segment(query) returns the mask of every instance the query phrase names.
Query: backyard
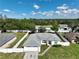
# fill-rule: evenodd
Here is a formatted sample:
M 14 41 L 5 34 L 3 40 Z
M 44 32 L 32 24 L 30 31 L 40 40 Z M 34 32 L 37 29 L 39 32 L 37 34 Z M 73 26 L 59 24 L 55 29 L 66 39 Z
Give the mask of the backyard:
M 51 47 L 45 55 L 41 56 L 39 56 L 39 59 L 79 59 L 79 45 L 77 44 L 71 44 L 70 46 L 66 47 Z M 44 47 L 43 48 L 44 50 Z
M 15 33 L 17 38 L 14 42 L 9 45 L 9 48 L 13 47 L 24 35 L 26 33 Z
M 3 54 L 5 53 L 0 53 L 0 59 L 23 59 L 24 53 L 11 53 Z M 17 38 L 10 46 L 9 44 L 9 48 L 13 47 L 23 36 L 25 33 L 16 33 Z

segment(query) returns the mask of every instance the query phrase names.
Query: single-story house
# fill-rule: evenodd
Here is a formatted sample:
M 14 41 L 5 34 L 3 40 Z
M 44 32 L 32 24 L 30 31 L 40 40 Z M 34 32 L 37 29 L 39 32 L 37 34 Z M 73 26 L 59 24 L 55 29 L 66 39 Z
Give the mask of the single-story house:
M 35 26 L 36 32 L 41 32 L 38 30 L 42 28 L 46 30 L 45 32 L 55 32 L 51 29 L 52 27 L 52 25 L 42 25 L 44 26 L 40 25 L 37 25 Z
M 66 24 L 59 24 L 58 31 L 59 32 L 71 32 L 72 31 L 70 27 Z
M 30 35 L 24 44 L 23 43 L 24 48 L 28 49 L 29 50 L 34 50 L 32 49 L 37 50 L 40 52 L 41 45 L 56 45 L 69 46 L 69 42 L 63 42 L 56 34 L 48 33 L 37 33 L 33 34 L 30 34 Z
M 70 33 L 66 33 L 64 37 L 69 41 L 72 43 L 79 43 L 79 33 L 78 32 L 76 33 L 72 32 Z

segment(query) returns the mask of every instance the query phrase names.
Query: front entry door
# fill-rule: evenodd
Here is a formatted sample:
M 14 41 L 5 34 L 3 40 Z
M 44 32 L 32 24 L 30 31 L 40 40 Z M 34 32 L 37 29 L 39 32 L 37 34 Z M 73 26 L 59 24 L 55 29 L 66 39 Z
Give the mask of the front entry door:
M 49 41 L 50 46 L 51 45 L 51 41 Z

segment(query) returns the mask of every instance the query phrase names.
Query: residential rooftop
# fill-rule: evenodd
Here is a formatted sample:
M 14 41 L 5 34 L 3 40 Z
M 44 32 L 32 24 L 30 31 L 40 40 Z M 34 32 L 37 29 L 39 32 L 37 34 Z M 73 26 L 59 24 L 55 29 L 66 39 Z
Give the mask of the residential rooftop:
M 17 36 L 13 33 L 1 33 L 0 36 L 0 46 L 1 46 L 15 37 Z
M 57 41 L 55 42 L 59 41 L 63 41 L 55 34 L 49 33 L 33 33 L 35 34 L 31 34 L 26 41 L 23 46 L 28 46 L 26 47 L 31 46 L 40 46 L 41 44 L 42 39 L 43 40 L 50 41 Z
M 65 38 L 66 38 L 71 42 L 73 40 L 77 40 L 75 39 L 79 38 L 79 33 L 77 31 L 76 33 L 72 32 L 71 33 L 67 33 L 65 34 Z

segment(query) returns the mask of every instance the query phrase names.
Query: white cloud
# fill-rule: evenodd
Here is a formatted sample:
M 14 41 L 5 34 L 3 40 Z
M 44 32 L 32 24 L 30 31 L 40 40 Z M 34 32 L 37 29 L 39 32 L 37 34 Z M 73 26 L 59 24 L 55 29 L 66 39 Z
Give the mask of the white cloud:
M 51 11 L 43 11 L 45 12 L 37 11 L 39 12 L 32 11 L 33 16 L 34 15 L 38 15 L 36 14 L 40 15 L 45 16 L 53 16 L 53 13 L 55 12 Z
M 79 13 L 79 10 L 77 9 L 72 9 L 70 10 L 76 14 L 77 13 Z
M 55 12 L 58 13 L 59 12 L 64 14 L 68 14 L 73 13 L 71 14 L 75 13 L 73 14 L 79 13 L 79 10 L 74 8 L 70 8 L 68 5 L 64 4 L 62 6 L 58 6 L 57 9 L 59 10 Z
M 27 14 L 26 13 L 22 13 L 22 16 L 26 16 Z
M 79 14 L 79 9 L 75 8 L 71 8 L 71 7 L 65 4 L 61 5 L 63 6 L 58 6 L 56 12 L 55 10 L 56 15 L 60 16 L 61 18 L 65 17 L 63 18 L 77 18 Z
M 46 16 L 53 16 L 53 13 L 55 12 L 51 11 L 45 11 L 40 13 L 43 15 Z
M 34 11 L 32 11 L 32 15 L 36 15 L 37 13 Z
M 62 12 L 58 11 L 55 11 L 55 13 L 60 14 Z
M 63 6 L 58 6 L 57 9 L 61 10 L 65 10 L 69 8 L 70 7 L 65 4 L 61 5 Z
M 58 5 L 57 10 L 53 11 L 54 10 L 44 11 L 40 11 L 34 12 L 36 11 L 32 11 L 32 15 L 41 15 L 43 17 L 47 17 L 51 18 L 49 17 L 54 18 L 77 18 L 79 15 L 79 9 L 75 8 L 69 8 L 71 7 L 65 4 L 61 5 L 63 6 L 59 6 Z
M 11 10 L 7 9 L 2 10 L 5 12 L 11 12 Z
M 41 7 L 39 5 L 35 4 L 32 6 L 36 9 L 39 9 Z

